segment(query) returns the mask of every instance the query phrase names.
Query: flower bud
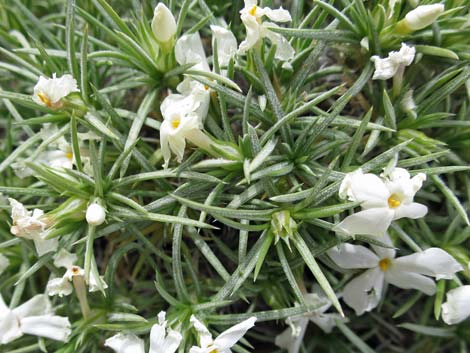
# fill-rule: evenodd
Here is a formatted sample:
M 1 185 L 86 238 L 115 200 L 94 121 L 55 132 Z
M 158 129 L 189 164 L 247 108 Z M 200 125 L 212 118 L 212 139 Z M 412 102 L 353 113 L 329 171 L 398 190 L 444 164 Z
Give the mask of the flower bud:
M 275 244 L 281 239 L 286 242 L 287 246 L 290 248 L 289 239 L 295 236 L 297 229 L 297 224 L 291 216 L 289 210 L 285 210 L 277 212 L 272 214 L 271 223 L 271 229 L 275 237 Z
M 173 39 L 176 32 L 176 23 L 175 19 L 173 15 L 170 11 L 163 3 L 159 3 L 156 7 L 154 11 L 154 16 L 151 24 L 152 30 L 154 34 L 162 49 L 166 50 L 168 45 L 172 46 Z
M 98 226 L 102 224 L 105 220 L 106 216 L 105 210 L 102 206 L 95 202 L 88 206 L 86 213 L 86 219 L 89 225 Z
M 415 9 L 407 13 L 404 19 L 397 23 L 396 31 L 401 34 L 406 34 L 426 27 L 433 23 L 440 15 L 444 10 L 444 4 L 432 4 L 430 5 L 425 5 L 419 6 Z

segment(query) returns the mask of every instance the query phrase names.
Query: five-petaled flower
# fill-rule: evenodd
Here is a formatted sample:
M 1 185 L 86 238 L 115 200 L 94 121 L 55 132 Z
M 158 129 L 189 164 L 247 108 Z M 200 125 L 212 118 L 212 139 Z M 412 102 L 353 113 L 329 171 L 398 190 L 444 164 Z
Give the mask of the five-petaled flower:
M 62 107 L 62 99 L 73 92 L 79 92 L 76 81 L 70 74 L 66 74 L 58 78 L 54 72 L 52 79 L 41 76 L 34 88 L 33 99 L 37 104 L 49 107 L 55 109 Z
M 231 349 L 245 334 L 248 330 L 254 326 L 257 317 L 252 317 L 238 324 L 237 324 L 223 332 L 214 339 L 213 339 L 211 334 L 205 325 L 201 322 L 193 315 L 190 319 L 191 322 L 198 333 L 199 337 L 199 346 L 193 346 L 188 353 L 231 353 Z
M 345 285 L 343 289 L 343 300 L 359 315 L 371 310 L 378 305 L 385 282 L 389 283 L 403 289 L 415 289 L 432 296 L 436 291 L 436 284 L 429 276 L 438 279 L 452 279 L 454 273 L 463 270 L 462 266 L 447 252 L 439 248 L 431 248 L 406 256 L 395 258 L 396 252 L 391 246 L 390 237 L 386 236 L 380 240 L 390 248 L 381 247 L 372 245 L 374 252 L 363 246 L 344 243 L 327 251 L 329 256 L 338 266 L 347 269 L 365 269 L 366 271 L 356 277 Z
M 162 310 L 158 315 L 158 324 L 153 325 L 150 334 L 150 348 L 149 353 L 174 353 L 178 348 L 182 339 L 182 335 L 178 332 L 171 329 L 167 329 L 166 313 Z M 112 349 L 117 353 L 145 353 L 144 342 L 142 339 L 131 333 L 120 333 L 107 339 L 104 345 Z
M 29 300 L 16 308 L 11 309 L 5 304 L 0 294 L 0 344 L 7 344 L 26 334 L 38 336 L 60 341 L 67 341 L 71 333 L 71 325 L 67 317 L 58 316 L 54 315 L 49 299 L 46 295 L 40 294 L 33 297 Z
M 54 257 L 54 266 L 58 267 L 62 267 L 66 269 L 66 271 L 63 277 L 53 278 L 48 281 L 46 288 L 47 294 L 51 296 L 57 295 L 61 297 L 66 296 L 71 294 L 73 290 L 72 282 L 74 277 L 79 277 L 84 278 L 85 272 L 80 266 L 76 265 L 77 260 L 77 256 L 68 252 L 64 249 L 61 249 Z M 91 270 L 88 283 L 90 292 L 94 292 L 100 290 L 100 286 L 105 289 L 107 285 L 101 277 L 97 278 L 93 273 Z
M 272 44 L 276 45 L 276 50 L 275 57 L 282 61 L 287 61 L 292 60 L 295 54 L 295 51 L 288 41 L 282 35 L 271 30 L 269 27 L 277 27 L 276 23 L 270 22 L 264 22 L 263 19 L 264 16 L 275 22 L 288 22 L 292 20 L 290 13 L 281 7 L 280 9 L 273 10 L 267 7 L 261 7 L 257 5 L 257 0 L 245 0 L 245 6 L 240 12 L 242 21 L 246 28 L 247 33 L 246 38 L 239 46 L 239 53 L 244 54 L 248 50 L 254 47 L 258 42 L 264 38 L 268 38 Z
M 421 204 L 413 202 L 413 198 L 426 179 L 426 174 L 419 173 L 411 179 L 409 172 L 402 168 L 396 168 L 387 176 L 379 177 L 373 174 L 369 173 L 364 174 L 361 169 L 355 171 L 346 175 L 341 184 L 339 194 L 342 199 L 346 198 L 351 201 L 360 202 L 363 210 L 347 217 L 340 223 L 333 227 L 335 231 L 345 233 L 349 235 L 363 234 L 364 235 L 384 235 L 392 221 L 405 217 L 416 219 L 424 216 L 427 212 L 427 207 Z

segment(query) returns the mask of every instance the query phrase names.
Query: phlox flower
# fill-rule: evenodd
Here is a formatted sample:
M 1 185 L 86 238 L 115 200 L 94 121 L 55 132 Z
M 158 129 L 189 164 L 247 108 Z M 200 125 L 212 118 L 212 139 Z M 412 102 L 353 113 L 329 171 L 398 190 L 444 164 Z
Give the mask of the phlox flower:
M 370 173 L 365 174 L 359 169 L 351 173 L 346 174 L 340 186 L 339 196 L 344 199 L 346 198 L 351 201 L 360 202 L 363 210 L 347 217 L 340 223 L 335 226 L 333 230 L 345 233 L 349 235 L 361 234 L 368 235 L 384 235 L 392 221 L 405 217 L 414 219 L 423 217 L 427 212 L 427 206 L 412 201 L 416 193 L 421 188 L 423 183 L 426 179 L 426 174 L 420 173 L 411 178 L 409 172 L 402 168 L 395 168 L 386 176 L 379 177 Z
M 33 240 L 39 257 L 48 252 L 57 250 L 58 242 L 57 238 L 49 239 L 45 239 L 47 223 L 43 218 L 44 212 L 39 209 L 35 209 L 32 211 L 28 211 L 23 204 L 12 198 L 8 198 L 11 206 L 11 215 L 13 224 L 10 230 L 13 235 L 24 238 Z
M 402 43 L 399 52 L 394 51 L 390 52 L 387 58 L 381 58 L 378 56 L 372 56 L 371 59 L 375 65 L 375 71 L 373 77 L 374 81 L 378 79 L 385 80 L 391 78 L 400 72 L 402 74 L 405 67 L 411 65 L 414 59 L 415 53 L 415 48 Z
M 51 296 L 57 295 L 61 297 L 66 296 L 71 294 L 73 290 L 72 282 L 74 277 L 80 277 L 84 278 L 85 272 L 80 266 L 74 265 L 77 261 L 77 256 L 68 252 L 65 249 L 61 249 L 54 257 L 54 266 L 58 267 L 62 267 L 66 269 L 66 271 L 63 277 L 53 278 L 48 281 L 46 288 L 46 293 Z M 99 282 L 103 288 L 107 288 L 107 285 L 101 277 L 97 278 L 94 275 L 92 271 L 90 273 L 88 286 L 90 292 L 94 292 L 100 290 Z
M 318 290 L 316 290 L 312 293 L 308 293 L 304 294 L 304 300 L 307 305 L 317 306 L 318 309 L 301 315 L 288 318 L 285 323 L 290 326 L 275 338 L 275 343 L 278 347 L 286 349 L 290 353 L 298 353 L 304 337 L 309 321 L 317 325 L 324 333 L 330 333 L 336 325 L 336 320 L 344 320 L 339 314 L 331 313 L 326 313 L 332 305 L 331 301 Z
M 257 317 L 252 317 L 238 324 L 237 324 L 223 332 L 214 339 L 213 339 L 211 334 L 205 325 L 201 322 L 193 315 L 190 319 L 199 336 L 199 346 L 193 346 L 188 353 L 231 353 L 231 349 L 245 334 L 249 329 L 253 327 Z
M 5 304 L 0 294 L 0 344 L 7 344 L 26 334 L 38 336 L 60 341 L 67 341 L 71 333 L 71 325 L 67 317 L 58 316 L 54 315 L 50 302 L 46 295 L 41 294 L 35 296 L 23 304 L 13 309 L 11 309 Z
M 238 50 L 240 54 L 245 54 L 247 50 L 253 48 L 258 42 L 264 38 L 268 38 L 271 42 L 271 43 L 276 45 L 276 49 L 275 58 L 284 61 L 292 60 L 295 54 L 295 51 L 288 41 L 281 34 L 271 31 L 268 27 L 278 27 L 274 22 L 263 22 L 264 15 L 272 21 L 281 23 L 288 22 L 292 20 L 290 13 L 286 10 L 281 8 L 274 10 L 267 7 L 261 7 L 257 5 L 257 0 L 245 0 L 245 6 L 240 12 L 242 21 L 247 31 L 246 38 L 240 45 Z
M 52 78 L 46 78 L 41 75 L 34 88 L 33 97 L 33 101 L 40 105 L 55 109 L 62 107 L 62 99 L 73 92 L 79 92 L 76 81 L 69 73 L 57 78 L 55 72 Z
M 433 295 L 436 291 L 436 285 L 432 277 L 438 279 L 452 279 L 454 273 L 463 270 L 462 266 L 447 252 L 439 248 L 431 248 L 409 255 L 396 258 L 396 251 L 391 248 L 386 248 L 372 245 L 373 252 L 364 246 L 344 243 L 337 247 L 333 247 L 327 252 L 329 257 L 339 266 L 345 269 L 364 269 L 365 271 L 346 284 L 343 290 L 343 299 L 347 305 L 354 309 L 357 315 L 370 311 L 377 306 L 381 297 L 385 282 L 403 289 L 416 289 L 427 295 Z M 387 236 L 383 238 L 385 244 L 391 245 L 391 239 Z
M 150 334 L 150 348 L 149 353 L 174 353 L 178 348 L 182 339 L 181 334 L 175 330 L 167 329 L 166 313 L 162 310 L 158 315 L 158 324 L 153 325 Z M 120 333 L 105 340 L 105 346 L 106 346 L 112 349 L 117 353 L 145 353 L 144 342 L 142 339 L 131 333 Z

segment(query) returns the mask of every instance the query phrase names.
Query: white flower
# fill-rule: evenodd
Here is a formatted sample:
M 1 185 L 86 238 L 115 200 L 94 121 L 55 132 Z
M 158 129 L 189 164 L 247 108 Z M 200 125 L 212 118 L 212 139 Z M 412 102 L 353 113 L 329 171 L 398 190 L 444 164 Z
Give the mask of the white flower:
M 46 223 L 41 218 L 44 214 L 42 210 L 38 209 L 34 209 L 33 211 L 28 211 L 21 203 L 14 199 L 8 198 L 12 209 L 11 214 L 13 224 L 10 230 L 13 235 L 33 240 L 39 257 L 48 252 L 57 250 L 58 242 L 57 238 L 49 239 L 45 239 L 45 235 Z
M 67 317 L 55 316 L 52 310 L 50 300 L 43 294 L 35 296 L 15 309 L 8 308 L 0 294 L 0 344 L 7 344 L 24 335 L 28 334 L 60 341 L 67 341 L 71 333 L 71 325 Z
M 62 105 L 61 99 L 73 92 L 79 92 L 76 81 L 70 74 L 66 74 L 59 78 L 57 78 L 55 72 L 52 78 L 47 78 L 40 76 L 39 80 L 34 88 L 33 99 L 37 104 L 49 107 L 50 108 L 60 108 Z
M 46 293 L 51 296 L 57 295 L 61 297 L 66 296 L 71 294 L 73 290 L 72 281 L 75 276 L 85 277 L 85 271 L 80 266 L 74 265 L 77 261 L 77 256 L 68 252 L 64 249 L 61 249 L 54 257 L 54 265 L 57 267 L 62 267 L 66 269 L 66 271 L 63 277 L 53 278 L 48 281 L 46 288 Z M 102 278 L 96 278 L 91 270 L 88 286 L 89 284 L 89 291 L 94 292 L 100 290 L 99 281 L 104 289 L 108 287 Z
M 332 329 L 336 326 L 336 320 L 344 320 L 339 314 L 325 313 L 331 306 L 331 301 L 326 297 L 316 292 L 304 294 L 304 300 L 307 305 L 317 306 L 319 308 L 311 312 L 306 313 L 299 316 L 291 317 L 285 321 L 290 326 L 275 338 L 275 343 L 278 347 L 286 349 L 290 353 L 298 353 L 300 349 L 309 320 L 318 326 L 326 333 L 331 333 Z
M 200 322 L 193 314 L 190 319 L 191 322 L 198 333 L 200 347 L 194 346 L 190 349 L 189 353 L 231 353 L 231 349 L 245 334 L 249 329 L 253 327 L 257 317 L 252 317 L 230 328 L 223 332 L 217 337 L 213 339 L 211 334 L 205 325 Z
M 276 50 L 275 57 L 282 61 L 290 61 L 294 56 L 295 52 L 293 48 L 290 44 L 281 34 L 271 31 L 268 27 L 277 27 L 277 25 L 271 22 L 263 22 L 263 16 L 267 17 L 271 20 L 277 22 L 288 22 L 292 20 L 289 12 L 281 8 L 276 10 L 273 10 L 267 7 L 264 8 L 257 6 L 257 0 L 245 0 L 245 6 L 240 12 L 242 21 L 246 28 L 247 33 L 246 38 L 239 46 L 239 53 L 244 54 L 248 50 L 255 46 L 258 42 L 264 38 L 268 38 L 272 43 L 276 45 Z
M 351 235 L 359 234 L 370 235 L 384 235 L 392 221 L 405 217 L 414 219 L 423 217 L 427 212 L 427 207 L 421 204 L 413 202 L 413 198 L 426 179 L 426 174 L 420 173 L 412 178 L 406 170 L 402 168 L 396 168 L 386 177 L 380 178 L 373 174 L 368 173 L 364 174 L 361 169 L 355 171 L 346 175 L 341 184 L 339 194 L 341 198 L 346 198 L 351 201 L 360 202 L 363 210 L 347 217 L 333 229 Z
M 181 65 L 194 64 L 193 69 L 204 71 L 210 71 L 210 70 L 204 50 L 202 42 L 199 34 L 200 33 L 196 32 L 192 34 L 185 34 L 178 39 L 175 45 L 175 57 L 177 61 Z
M 196 112 L 201 103 L 192 95 L 185 96 L 177 94 L 171 94 L 165 98 L 161 105 L 161 110 L 164 120 L 161 125 L 160 130 L 160 141 L 162 152 L 164 159 L 164 167 L 167 168 L 172 152 L 177 156 L 178 163 L 182 161 L 187 139 L 197 146 L 205 149 L 209 148 L 211 141 L 201 130 L 202 126 L 202 122 L 200 117 Z
M 10 264 L 10 263 L 7 257 L 6 257 L 2 254 L 0 254 L 0 276 L 4 271 Z
M 440 15 L 444 10 L 444 4 L 431 4 L 429 5 L 422 5 L 411 11 L 406 14 L 403 24 L 409 31 L 415 31 L 426 27 L 432 24 Z
M 416 289 L 428 295 L 435 295 L 436 288 L 435 281 L 428 277 L 434 277 L 438 279 L 452 279 L 454 273 L 463 270 L 462 266 L 450 255 L 440 248 L 431 248 L 406 256 L 395 258 L 396 253 L 394 249 L 372 246 L 374 252 L 363 246 L 347 244 L 346 243 L 330 249 L 327 254 L 339 266 L 346 269 L 365 269 L 367 270 L 346 284 L 343 290 L 343 300 L 359 315 L 371 310 L 376 307 L 379 302 L 385 281 L 402 289 Z M 383 238 L 385 244 L 392 245 L 390 240 L 387 236 Z
M 171 41 L 175 35 L 177 27 L 175 19 L 173 15 L 169 9 L 162 3 L 158 3 L 154 11 L 154 16 L 151 24 L 152 30 L 158 42 L 163 43 L 167 43 Z
M 167 328 L 167 321 L 165 321 L 166 312 L 162 311 L 158 316 L 159 323 L 154 325 L 151 330 L 150 337 L 150 348 L 149 353 L 174 353 L 179 346 L 182 339 L 181 333 Z M 105 340 L 105 346 L 106 346 L 112 349 L 117 353 L 145 353 L 144 341 L 135 335 L 128 333 L 129 334 L 120 333 Z
M 457 324 L 461 322 L 470 317 L 470 285 L 465 285 L 448 291 L 446 296 L 447 300 L 442 306 L 442 318 L 445 323 L 449 325 Z
M 416 105 L 413 98 L 413 90 L 411 89 L 405 93 L 401 102 L 401 106 L 404 111 L 407 112 L 412 112 L 416 109 Z
M 229 63 L 232 57 L 236 54 L 237 50 L 237 42 L 233 32 L 221 26 L 211 25 L 210 27 L 212 32 L 213 48 L 215 47 L 214 43 L 217 42 L 217 52 L 218 62 L 220 67 L 226 67 Z
M 372 56 L 371 59 L 375 65 L 375 71 L 373 77 L 374 80 L 378 79 L 385 80 L 390 78 L 396 75 L 400 71 L 404 70 L 404 67 L 409 65 L 413 62 L 415 54 L 415 48 L 408 46 L 403 42 L 399 51 L 397 52 L 394 51 L 390 52 L 387 58 L 381 58 L 377 56 Z
M 98 226 L 105 222 L 106 216 L 106 212 L 104 208 L 99 204 L 95 202 L 88 206 L 86 213 L 86 219 L 88 223 L 88 224 L 96 226 Z

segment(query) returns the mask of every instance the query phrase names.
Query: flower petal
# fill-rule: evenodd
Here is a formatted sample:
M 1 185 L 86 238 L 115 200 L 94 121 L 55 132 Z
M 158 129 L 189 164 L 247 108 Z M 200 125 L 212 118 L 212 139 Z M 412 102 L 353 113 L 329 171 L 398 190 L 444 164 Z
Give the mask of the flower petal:
M 221 333 L 214 341 L 214 346 L 223 351 L 231 348 L 237 342 L 242 338 L 249 329 L 253 327 L 256 321 L 256 317 L 250 317 L 249 319 L 245 320 L 238 324 Z
M 411 272 L 405 272 L 395 268 L 396 267 L 392 266 L 385 272 L 385 280 L 389 283 L 403 289 L 415 289 L 420 291 L 428 295 L 432 295 L 435 294 L 436 288 L 435 282 L 431 279 L 420 274 Z
M 393 219 L 395 220 L 400 219 L 405 217 L 413 219 L 416 219 L 424 217 L 427 214 L 428 210 L 427 206 L 423 205 L 422 204 L 413 202 L 414 203 L 408 204 L 403 204 L 398 207 L 395 211 L 394 217 Z
M 442 306 L 442 318 L 445 323 L 449 325 L 457 324 L 461 322 L 470 317 L 470 285 L 465 285 L 448 291 L 446 296 L 447 298 L 446 302 Z
M 364 174 L 361 169 L 356 170 L 356 171 L 346 174 L 340 186 L 340 197 L 345 198 L 347 197 L 350 201 L 354 201 L 361 202 L 361 207 L 365 209 L 372 208 L 388 207 L 387 201 L 390 193 L 384 182 L 376 175 L 369 173 Z
M 328 250 L 327 253 L 330 258 L 339 266 L 346 269 L 357 269 L 372 268 L 377 267 L 380 260 L 374 253 L 365 247 L 360 245 L 354 245 L 346 243 L 343 243 Z
M 206 348 L 212 345 L 213 341 L 211 333 L 209 331 L 206 326 L 193 315 L 192 315 L 190 319 L 191 324 L 192 324 L 198 333 L 199 337 L 199 341 L 201 348 Z
M 177 62 L 181 65 L 190 64 L 194 64 L 193 69 L 205 71 L 210 71 L 210 70 L 199 33 L 197 32 L 191 34 L 186 34 L 179 38 L 176 43 L 175 48 L 175 55 Z
M 318 326 L 326 333 L 331 333 L 333 329 L 336 325 L 336 320 L 342 320 L 341 316 L 337 314 L 332 314 L 326 313 L 328 314 L 320 314 L 311 316 L 310 319 L 313 322 Z
M 341 231 L 349 235 L 354 235 L 358 234 L 378 236 L 383 236 L 386 232 L 391 223 L 394 213 L 394 212 L 388 208 L 372 208 L 361 211 L 347 217 L 332 229 L 336 232 Z
M 0 344 L 5 344 L 9 343 L 22 336 L 23 334 L 20 328 L 20 326 L 16 316 L 12 311 L 9 310 L 1 313 L 0 324 Z
M 56 316 L 48 315 L 42 316 L 32 316 L 21 319 L 21 329 L 23 333 L 65 342 L 67 341 L 71 333 L 71 325 L 67 317 Z
M 439 248 L 429 248 L 429 249 L 406 256 L 398 258 L 394 260 L 394 267 L 398 270 L 402 271 L 418 273 L 423 275 L 435 277 L 437 280 L 442 279 L 451 279 L 456 272 L 463 270 L 463 267 L 447 252 Z
M 59 277 L 61 278 L 53 278 L 49 280 L 46 286 L 46 293 L 50 296 L 58 295 L 60 297 L 66 296 L 71 294 L 73 290 L 73 287 L 68 278 L 64 277 Z
M 111 337 L 106 340 L 104 345 L 112 349 L 117 353 L 145 353 L 144 341 L 135 335 L 133 334 L 126 334 L 120 333 Z
M 31 316 L 40 316 L 48 314 L 52 314 L 52 307 L 48 297 L 44 294 L 40 294 L 33 297 L 21 305 L 13 309 L 14 314 L 20 319 Z
M 308 323 L 308 319 L 303 317 L 297 320 L 292 320 L 289 327 L 280 334 L 275 337 L 275 345 L 288 351 L 288 353 L 298 353 L 303 340 Z M 294 330 L 294 326 L 295 328 L 295 333 Z
M 276 46 L 275 58 L 282 61 L 288 61 L 293 59 L 295 54 L 295 50 L 294 49 L 286 38 L 282 35 L 278 33 L 274 32 L 270 30 L 265 30 L 265 36 L 270 40 L 272 44 Z M 274 23 L 264 22 L 263 26 L 278 27 Z
M 266 7 L 264 8 L 263 9 L 263 14 L 269 18 L 271 20 L 275 22 L 287 22 L 292 21 L 291 15 L 290 15 L 289 11 L 282 8 L 282 7 L 274 10 L 267 7 Z
M 41 256 L 49 252 L 54 252 L 57 250 L 58 246 L 58 238 L 47 239 L 43 239 L 39 236 L 38 236 L 33 239 L 38 256 Z
M 228 65 L 231 58 L 236 54 L 237 48 L 237 42 L 233 32 L 221 26 L 211 25 L 212 37 L 214 42 L 217 41 L 217 52 L 218 62 L 221 67 L 224 67 Z
M 246 35 L 245 40 L 240 43 L 239 47 L 238 52 L 243 55 L 248 50 L 255 46 L 257 42 L 261 39 L 261 30 L 260 25 L 257 21 L 255 17 L 248 14 L 242 14 L 241 19 L 246 29 Z
M 374 268 L 366 271 L 346 284 L 343 290 L 343 299 L 347 305 L 354 309 L 357 315 L 361 315 L 365 312 L 372 311 L 378 304 L 382 293 L 384 278 L 383 272 L 378 268 Z
M 71 267 L 77 262 L 78 258 L 76 254 L 73 254 L 64 249 L 60 249 L 58 253 L 54 256 L 54 266 L 58 267 L 62 267 L 67 269 Z

